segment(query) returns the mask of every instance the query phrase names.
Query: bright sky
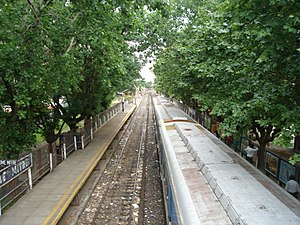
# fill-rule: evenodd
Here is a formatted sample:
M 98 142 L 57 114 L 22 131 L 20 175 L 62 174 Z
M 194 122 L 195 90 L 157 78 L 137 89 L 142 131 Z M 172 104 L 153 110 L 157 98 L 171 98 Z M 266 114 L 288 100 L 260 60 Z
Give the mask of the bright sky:
M 153 63 L 147 63 L 143 68 L 142 66 L 141 73 L 140 71 L 142 77 L 146 79 L 145 80 L 146 82 L 150 82 L 150 80 L 153 84 L 155 76 L 151 69 L 153 67 Z

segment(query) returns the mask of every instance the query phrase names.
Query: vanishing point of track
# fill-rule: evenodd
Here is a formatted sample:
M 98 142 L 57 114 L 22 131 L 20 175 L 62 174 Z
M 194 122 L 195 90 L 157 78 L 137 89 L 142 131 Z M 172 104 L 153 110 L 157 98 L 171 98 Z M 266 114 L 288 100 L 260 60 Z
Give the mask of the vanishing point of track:
M 157 179 L 153 180 L 153 174 L 148 174 L 149 167 L 144 164 L 153 159 L 157 165 L 154 165 L 154 171 L 159 175 L 157 156 L 155 137 L 154 114 L 152 106 L 151 97 L 147 94 L 143 99 L 133 115 L 124 129 L 123 135 L 113 153 L 87 204 L 77 223 L 78 225 L 89 224 L 103 224 L 107 225 L 112 224 L 140 225 L 145 224 L 164 224 L 165 219 L 160 184 Z M 157 194 L 160 199 L 152 200 L 157 198 Z M 153 197 L 153 188 L 155 191 Z

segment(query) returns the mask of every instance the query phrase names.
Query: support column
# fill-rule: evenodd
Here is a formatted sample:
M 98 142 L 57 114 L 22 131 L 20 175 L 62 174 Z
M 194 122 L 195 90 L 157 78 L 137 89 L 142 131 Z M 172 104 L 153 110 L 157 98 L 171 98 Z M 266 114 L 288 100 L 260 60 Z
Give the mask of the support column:
M 77 149 L 77 143 L 76 134 L 74 137 L 74 148 L 76 152 Z
M 66 143 L 63 143 L 63 159 L 64 161 L 67 157 L 66 147 Z
M 29 168 L 28 171 L 28 175 L 29 187 L 30 191 L 32 188 L 32 175 L 31 168 Z
M 53 156 L 51 152 L 49 155 L 50 172 L 53 170 Z

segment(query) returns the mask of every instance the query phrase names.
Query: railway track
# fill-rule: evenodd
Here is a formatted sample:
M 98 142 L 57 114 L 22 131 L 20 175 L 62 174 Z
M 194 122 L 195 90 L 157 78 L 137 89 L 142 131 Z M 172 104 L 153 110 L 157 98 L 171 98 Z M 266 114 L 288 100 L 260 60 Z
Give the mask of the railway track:
M 76 224 L 78 225 L 93 224 L 114 224 L 140 225 L 145 224 L 165 224 L 164 212 L 160 180 L 156 147 L 155 136 L 154 115 L 151 98 L 150 96 L 145 96 L 136 111 L 131 118 L 124 130 L 123 135 L 115 149 L 108 163 L 92 193 L 85 207 Z

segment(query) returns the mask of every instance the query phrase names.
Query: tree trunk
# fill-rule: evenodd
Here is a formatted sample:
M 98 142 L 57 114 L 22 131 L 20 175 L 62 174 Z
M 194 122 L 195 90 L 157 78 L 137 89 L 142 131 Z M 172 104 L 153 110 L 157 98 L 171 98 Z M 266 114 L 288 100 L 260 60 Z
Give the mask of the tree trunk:
M 259 142 L 260 146 L 260 148 L 257 154 L 258 154 L 258 169 L 262 171 L 263 172 L 265 172 L 266 154 L 266 146 L 268 143 L 273 141 L 277 132 L 279 132 L 279 130 L 278 130 L 271 125 L 267 126 L 268 127 L 263 127 L 256 123 L 254 128 L 252 130 L 255 135 L 256 140 Z
M 85 117 L 84 122 L 84 126 L 89 126 L 91 123 L 91 117 Z
M 51 131 L 50 130 L 46 136 L 46 140 L 49 145 L 50 145 L 56 141 L 58 137 L 57 133 L 56 135 L 55 132 L 56 131 L 52 130 Z
M 259 170 L 262 170 L 260 171 L 265 172 L 266 156 L 266 147 L 267 143 L 261 140 L 261 141 L 259 140 L 260 147 L 257 153 L 258 157 L 258 166 L 257 166 Z
M 297 135 L 294 139 L 294 149 L 295 153 L 300 153 L 300 135 Z
M 77 126 L 77 122 L 73 121 L 71 122 L 67 121 L 66 123 L 69 127 L 71 131 L 76 132 L 76 131 L 78 127 Z
M 57 159 L 56 144 L 54 143 L 50 143 L 52 144 L 48 144 L 48 152 L 51 153 L 52 153 L 52 165 L 54 169 L 57 165 Z

